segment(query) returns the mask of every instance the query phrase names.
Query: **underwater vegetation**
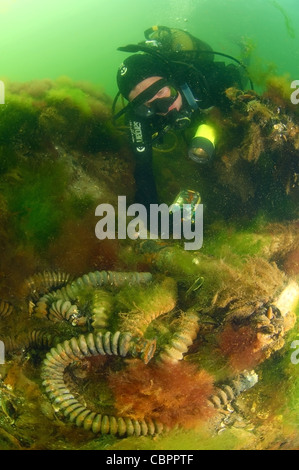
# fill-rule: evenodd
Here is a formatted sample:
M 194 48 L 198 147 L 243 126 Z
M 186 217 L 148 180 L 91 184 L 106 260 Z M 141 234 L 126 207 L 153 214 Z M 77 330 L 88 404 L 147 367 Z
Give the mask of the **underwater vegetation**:
M 290 102 L 286 79 L 272 76 L 263 95 L 229 88 L 226 92 L 232 106 L 224 116 L 212 109 L 210 118 L 218 127 L 221 138 L 215 160 L 209 167 L 199 168 L 185 158 L 185 144 L 179 135 L 175 146 L 156 149 L 154 164 L 160 198 L 168 203 L 183 185 L 199 187 L 205 207 L 204 243 L 200 252 L 185 251 L 179 241 L 153 240 L 98 240 L 95 236 L 95 210 L 100 202 L 117 205 L 117 195 L 126 195 L 132 202 L 134 195 L 133 163 L 125 136 L 111 125 L 110 98 L 89 84 L 74 82 L 66 78 L 8 85 L 5 105 L 0 107 L 0 240 L 2 248 L 0 263 L 0 339 L 5 345 L 5 363 L 0 366 L 0 449 L 250 449 L 299 448 L 299 367 L 291 362 L 291 344 L 298 336 L 299 263 L 298 208 L 298 110 Z
M 290 83 L 286 77 L 268 77 L 267 88 L 263 94 L 259 95 L 251 90 L 245 92 L 232 88 L 226 90 L 226 94 L 231 103 L 230 112 L 220 113 L 218 109 L 211 110 L 209 120 L 217 129 L 219 139 L 215 161 L 199 170 L 195 163 L 190 163 L 187 158 L 182 156 L 187 154 L 183 141 L 171 153 L 161 153 L 161 148 L 157 149 L 155 164 L 161 198 L 170 204 L 183 185 L 181 179 L 189 186 L 199 190 L 206 205 L 208 222 L 218 218 L 232 219 L 242 218 L 245 223 L 247 219 L 256 219 L 259 212 L 267 215 L 271 221 L 298 218 L 298 150 L 299 146 L 298 107 L 290 102 Z M 181 178 L 177 178 L 180 165 Z
M 275 8 L 279 10 L 283 17 L 285 22 L 285 26 L 287 30 L 288 34 L 291 38 L 295 38 L 295 31 L 290 18 L 289 18 L 287 14 L 280 4 L 276 1 L 275 0 L 271 0 L 271 2 L 270 2 L 273 6 Z

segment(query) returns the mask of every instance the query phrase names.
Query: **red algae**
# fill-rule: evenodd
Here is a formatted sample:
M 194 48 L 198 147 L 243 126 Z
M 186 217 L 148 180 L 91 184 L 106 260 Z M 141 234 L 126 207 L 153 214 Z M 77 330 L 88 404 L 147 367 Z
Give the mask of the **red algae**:
M 195 365 L 184 362 L 168 365 L 162 365 L 154 364 L 146 365 L 139 361 L 132 361 L 127 368 L 109 377 L 109 386 L 115 395 L 115 407 L 120 415 L 126 416 L 135 419 L 154 419 L 170 427 L 180 425 L 186 428 L 191 428 L 197 423 L 205 420 L 210 417 L 213 412 L 208 405 L 208 399 L 213 392 L 213 379 L 206 371 L 198 369 Z
M 235 372 L 240 372 L 246 369 L 253 369 L 263 358 L 263 353 L 261 349 L 261 345 L 256 332 L 251 326 L 242 326 L 236 329 L 230 324 L 226 325 L 219 338 L 219 344 L 220 350 L 228 359 L 231 366 Z

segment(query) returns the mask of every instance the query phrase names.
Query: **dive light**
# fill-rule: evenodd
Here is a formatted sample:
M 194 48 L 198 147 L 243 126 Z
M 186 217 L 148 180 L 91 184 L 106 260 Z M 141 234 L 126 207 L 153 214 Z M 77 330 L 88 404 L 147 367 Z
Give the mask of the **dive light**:
M 188 153 L 189 158 L 198 163 L 207 163 L 212 158 L 215 148 L 216 134 L 215 130 L 212 126 L 205 124 L 201 124 L 197 129 L 195 134 L 192 140 Z

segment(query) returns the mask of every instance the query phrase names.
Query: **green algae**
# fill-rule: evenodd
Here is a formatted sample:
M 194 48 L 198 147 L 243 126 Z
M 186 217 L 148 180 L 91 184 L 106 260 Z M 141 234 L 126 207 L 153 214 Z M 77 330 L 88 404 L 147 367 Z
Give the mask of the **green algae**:
M 199 430 L 188 430 L 183 433 L 178 430 L 170 432 L 167 436 L 158 436 L 154 439 L 147 437 L 142 437 L 137 441 L 133 438 L 128 438 L 120 442 L 111 443 L 109 450 L 113 451 L 122 450 L 168 450 L 172 451 L 177 450 L 230 450 L 237 449 L 241 446 L 251 445 L 248 439 L 249 436 L 253 442 L 254 438 L 250 433 L 246 434 L 239 431 L 241 430 L 234 431 L 227 429 L 218 436 L 214 435 L 212 436 L 209 430 L 197 429 Z M 92 443 L 83 448 L 88 450 L 102 448 L 101 443 L 99 448 Z
M 292 362 L 292 355 L 294 351 L 291 346 L 294 341 L 298 340 L 299 334 L 298 320 L 299 318 L 299 302 L 295 311 L 297 319 L 295 327 L 287 334 L 284 348 L 272 357 L 267 364 L 263 364 L 261 368 L 263 380 L 261 387 L 261 393 L 265 394 L 270 402 L 271 406 L 275 409 L 275 414 L 280 415 L 284 425 L 294 429 L 297 431 L 299 427 L 299 365 Z M 277 390 L 274 397 L 272 393 L 273 389 Z
M 102 149 L 115 148 L 115 139 L 110 139 L 111 133 L 114 132 L 110 120 L 110 99 L 90 85 L 78 84 L 67 78 L 62 78 L 56 81 L 49 80 L 28 82 L 27 84 L 8 84 L 6 96 L 6 104 L 0 107 L 0 141 L 13 148 L 34 152 L 38 148 L 49 145 L 49 140 L 71 146 L 76 142 L 76 149 L 82 148 L 88 151 L 98 151 Z
M 97 205 L 96 192 L 83 192 L 84 186 L 80 187 L 80 180 L 84 176 L 81 163 L 76 170 L 79 149 L 81 148 L 88 152 L 97 152 L 101 149 L 116 148 L 117 140 L 111 136 L 115 134 L 110 121 L 109 99 L 89 84 L 77 84 L 68 78 L 61 78 L 55 82 L 50 80 L 34 81 L 23 84 L 9 84 L 7 88 L 6 104 L 0 107 L 0 184 L 3 197 L 6 201 L 7 210 L 13 215 L 6 229 L 14 232 L 15 243 L 31 246 L 38 250 L 44 249 L 61 234 L 62 227 L 66 220 L 78 220 Z M 64 149 L 76 147 L 76 154 L 71 155 Z M 63 148 L 58 145 L 63 142 Z M 82 164 L 86 164 L 83 157 Z
M 286 11 L 278 2 L 274 0 L 270 0 L 271 5 L 279 11 L 282 15 L 284 19 L 285 25 L 289 36 L 293 39 L 296 37 L 295 30 L 292 24 L 292 20 L 291 19 L 286 12 Z
M 15 235 L 19 243 L 32 245 L 38 249 L 43 249 L 49 244 L 50 240 L 58 234 L 64 214 L 61 204 L 60 204 L 64 190 L 67 169 L 65 165 L 61 163 L 57 164 L 53 168 L 53 163 L 48 161 L 33 161 L 18 166 L 19 180 L 2 188 L 3 192 L 6 196 L 10 213 L 14 215 L 12 222 Z
M 237 266 L 241 265 L 250 257 L 259 256 L 263 256 L 265 252 L 265 248 L 268 247 L 271 240 L 271 234 L 259 233 L 249 227 L 247 229 L 238 227 L 232 224 L 228 225 L 224 220 L 221 224 L 220 220 L 218 223 L 211 226 L 207 231 L 203 247 L 202 252 L 206 254 L 210 254 L 221 259 L 229 260 L 230 264 Z M 253 227 L 257 227 L 255 223 Z
M 8 103 L 0 107 L 0 143 L 12 148 L 23 148 L 27 153 L 29 149 L 35 150 L 37 148 L 40 141 L 40 137 L 38 129 L 38 115 L 37 111 L 33 106 L 33 99 L 17 95 L 12 95 L 8 94 Z

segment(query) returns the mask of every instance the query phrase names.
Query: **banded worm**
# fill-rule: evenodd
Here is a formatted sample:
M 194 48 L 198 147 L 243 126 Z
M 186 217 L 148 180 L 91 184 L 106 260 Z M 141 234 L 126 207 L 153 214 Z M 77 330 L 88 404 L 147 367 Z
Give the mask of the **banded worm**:
M 60 299 L 67 301 L 76 301 L 81 291 L 87 287 L 91 287 L 96 288 L 104 286 L 112 286 L 119 287 L 125 284 L 142 284 L 150 282 L 153 276 L 149 273 L 128 272 L 94 271 L 96 272 L 91 272 L 80 277 L 58 290 L 52 293 L 49 293 L 40 298 L 36 305 L 35 312 L 38 316 L 48 316 L 48 307 L 54 302 Z
M 24 350 L 35 347 L 40 348 L 48 348 L 53 346 L 58 340 L 57 336 L 44 329 L 40 329 L 38 330 L 33 330 L 28 332 L 24 332 L 14 337 L 7 336 L 0 338 L 4 342 L 6 352 L 11 353 L 11 352 Z
M 72 280 L 72 275 L 62 272 L 53 272 L 45 271 L 43 272 L 37 273 L 29 277 L 25 282 L 25 286 L 26 290 L 29 290 L 29 295 L 31 299 L 36 301 L 44 294 L 52 290 L 60 288 L 64 286 Z
M 109 317 L 112 312 L 114 298 L 109 292 L 99 289 L 94 291 L 90 309 L 91 311 L 91 316 L 92 320 L 91 325 L 94 330 L 107 329 Z
M 72 305 L 70 301 L 65 301 L 62 299 L 60 299 L 52 303 L 47 316 L 50 321 L 55 322 L 60 322 L 64 320 L 68 321 L 74 326 L 80 322 L 80 318 L 78 309 L 76 305 Z
M 168 344 L 164 345 L 162 350 L 158 357 L 162 362 L 169 363 L 175 363 L 183 359 L 183 354 L 187 352 L 189 348 L 192 344 L 198 333 L 199 329 L 199 318 L 197 314 L 193 310 L 189 310 L 181 315 L 181 317 L 177 321 L 177 327 L 173 335 L 171 340 Z
M 151 298 L 147 297 L 143 298 L 135 305 L 135 309 L 125 313 L 120 313 L 119 315 L 121 319 L 121 329 L 125 331 L 130 331 L 134 334 L 143 336 L 148 327 L 154 320 L 171 311 L 175 308 L 177 300 L 177 286 L 175 281 L 171 278 L 167 278 L 162 281 L 162 283 L 155 286 L 151 293 Z
M 253 371 L 245 371 L 234 379 L 228 384 L 224 384 L 216 388 L 216 393 L 211 396 L 209 400 L 213 407 L 217 409 L 223 408 L 238 397 L 241 393 L 248 390 L 254 386 L 258 381 L 258 375 Z
M 157 434 L 163 432 L 163 425 L 159 423 L 149 420 L 136 420 L 114 416 L 103 415 L 89 409 L 77 400 L 67 387 L 64 380 L 64 371 L 69 365 L 86 357 L 102 355 L 118 355 L 125 358 L 128 354 L 134 356 L 138 355 L 144 351 L 145 340 L 133 339 L 130 333 L 120 333 L 119 331 L 113 334 L 110 332 L 84 335 L 72 339 L 59 344 L 48 352 L 44 361 L 42 375 L 43 381 L 43 385 L 48 396 L 54 407 L 58 408 L 70 422 L 75 423 L 78 427 L 82 427 L 87 431 L 91 430 L 94 434 L 116 434 L 120 436 L 141 436 Z M 146 359 L 150 360 L 154 352 L 153 341 L 151 345 L 152 350 L 150 356 Z
M 0 318 L 6 318 L 11 315 L 14 309 L 14 307 L 9 303 L 5 301 L 1 300 L 0 303 Z

